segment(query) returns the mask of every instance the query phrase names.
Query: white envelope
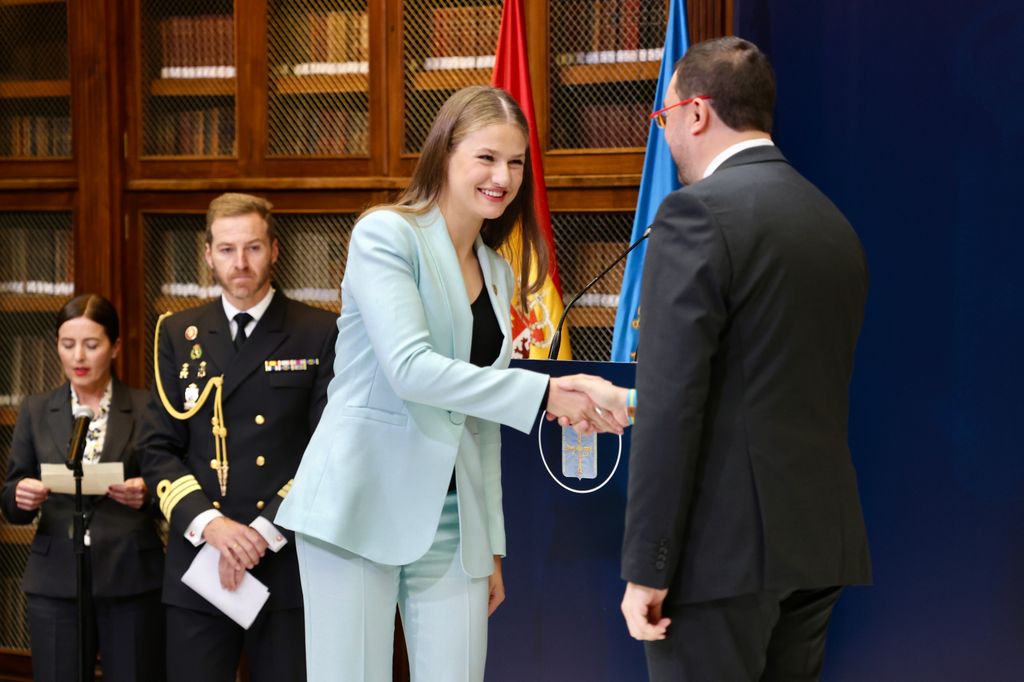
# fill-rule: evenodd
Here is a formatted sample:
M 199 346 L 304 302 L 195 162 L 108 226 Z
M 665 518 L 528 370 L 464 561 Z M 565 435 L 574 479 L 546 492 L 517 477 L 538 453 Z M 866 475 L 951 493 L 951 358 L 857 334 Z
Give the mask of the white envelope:
M 220 551 L 206 543 L 200 550 L 187 571 L 182 577 L 182 582 L 195 591 L 245 629 L 249 628 L 269 597 L 269 588 L 246 571 L 238 588 L 234 591 L 227 590 L 220 583 L 218 567 Z
M 83 463 L 82 495 L 106 495 L 109 485 L 124 483 L 124 467 L 123 462 L 102 462 L 91 464 Z M 63 464 L 41 463 L 41 482 L 54 493 L 75 494 L 75 482 L 73 472 Z

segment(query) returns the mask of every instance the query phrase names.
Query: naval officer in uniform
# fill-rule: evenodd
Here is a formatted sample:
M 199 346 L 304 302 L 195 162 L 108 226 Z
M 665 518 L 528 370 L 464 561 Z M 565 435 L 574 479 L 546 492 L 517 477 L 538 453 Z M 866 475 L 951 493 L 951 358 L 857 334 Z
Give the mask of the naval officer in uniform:
M 159 320 L 155 344 L 155 382 L 150 413 L 140 441 L 142 472 L 171 527 L 162 599 L 167 606 L 168 679 L 172 682 L 232 682 L 244 650 L 255 680 L 305 680 L 302 597 L 292 534 L 271 523 L 277 508 L 288 492 L 300 458 L 325 406 L 327 386 L 332 376 L 336 334 L 335 316 L 292 300 L 271 285 L 271 270 L 281 248 L 275 235 L 270 203 L 260 197 L 231 193 L 214 199 L 207 213 L 205 258 L 224 294 L 219 299 Z M 270 598 L 251 627 L 246 631 L 180 581 L 204 542 L 220 551 L 219 575 L 222 586 L 234 590 L 247 570 L 270 588 Z

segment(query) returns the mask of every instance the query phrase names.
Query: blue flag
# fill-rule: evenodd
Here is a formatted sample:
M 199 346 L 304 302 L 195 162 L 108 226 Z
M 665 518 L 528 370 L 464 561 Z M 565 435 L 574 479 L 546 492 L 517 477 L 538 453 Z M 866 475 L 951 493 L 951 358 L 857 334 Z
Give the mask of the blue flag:
M 681 186 L 677 178 L 677 171 L 664 138 L 663 131 L 651 121 L 636 211 L 632 231 L 631 242 L 641 237 L 647 228 L 652 224 L 663 198 Z M 633 361 L 638 339 L 638 333 L 641 278 L 648 240 L 628 254 L 617 310 L 612 349 L 612 361 L 623 362 Z M 662 108 L 666 91 L 676 63 L 688 49 L 685 5 L 684 0 L 670 0 L 666 36 L 656 96 L 652 111 Z

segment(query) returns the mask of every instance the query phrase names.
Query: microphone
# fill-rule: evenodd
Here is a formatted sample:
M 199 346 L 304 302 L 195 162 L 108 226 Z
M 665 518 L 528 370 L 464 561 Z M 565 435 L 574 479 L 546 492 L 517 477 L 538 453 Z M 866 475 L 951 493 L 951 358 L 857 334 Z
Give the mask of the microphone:
M 590 281 L 570 302 L 565 308 L 559 320 L 556 331 L 552 339 L 549 350 L 548 359 L 551 360 L 556 359 L 559 351 L 562 328 L 570 310 L 575 303 L 602 278 L 624 258 L 642 242 L 649 237 L 653 228 L 653 224 L 646 228 L 642 236 L 635 241 L 613 261 L 599 274 Z
M 68 469 L 76 470 L 81 464 L 81 459 L 85 448 L 89 425 L 94 416 L 93 410 L 89 406 L 81 405 L 74 412 L 74 421 L 66 465 Z

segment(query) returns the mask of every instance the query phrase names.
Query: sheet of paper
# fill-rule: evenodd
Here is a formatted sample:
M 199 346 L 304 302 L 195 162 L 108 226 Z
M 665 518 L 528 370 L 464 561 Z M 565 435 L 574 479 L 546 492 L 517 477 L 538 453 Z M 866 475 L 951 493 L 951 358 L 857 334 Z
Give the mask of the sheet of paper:
M 182 578 L 182 582 L 191 588 L 245 629 L 248 629 L 269 597 L 269 589 L 261 582 L 246 571 L 238 588 L 234 591 L 229 591 L 221 586 L 218 569 L 220 555 L 219 550 L 205 543 Z
M 110 485 L 124 483 L 124 469 L 123 462 L 101 462 L 93 464 L 83 464 L 82 491 L 83 495 L 105 495 Z M 41 463 L 41 481 L 54 493 L 74 494 L 75 489 L 74 473 L 63 464 L 57 464 Z

